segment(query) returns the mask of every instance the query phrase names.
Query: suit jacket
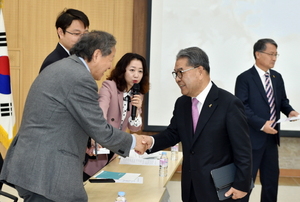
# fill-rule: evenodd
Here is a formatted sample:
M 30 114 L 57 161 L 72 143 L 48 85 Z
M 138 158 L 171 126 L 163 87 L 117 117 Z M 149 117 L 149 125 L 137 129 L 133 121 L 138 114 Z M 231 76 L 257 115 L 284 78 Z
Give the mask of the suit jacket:
M 67 57 L 69 56 L 69 53 L 58 43 L 55 49 L 47 56 L 42 64 L 41 69 L 40 67 L 40 72 L 39 72 L 40 74 L 42 70 L 49 65 L 57 61 Z
M 103 111 L 104 117 L 113 127 L 120 128 L 122 116 L 123 108 L 123 92 L 122 92 L 118 90 L 115 82 L 110 80 L 107 80 L 103 82 L 99 92 L 99 104 L 101 108 Z M 131 112 L 132 106 L 130 102 L 130 111 L 128 111 L 125 118 L 122 126 L 122 130 L 124 131 L 128 128 L 131 131 L 136 132 L 140 130 L 141 130 L 141 126 L 137 127 L 133 126 L 130 125 L 128 120 L 131 115 Z M 138 112 L 140 115 L 142 112 L 141 108 Z M 141 95 L 141 96 L 143 100 L 143 95 Z
M 107 121 L 110 124 L 114 127 L 120 129 L 121 122 L 123 109 L 123 92 L 119 91 L 117 88 L 115 81 L 107 80 L 102 83 L 102 86 L 99 91 L 99 105 L 103 112 L 104 117 Z M 108 162 L 108 158 L 107 154 L 101 154 L 97 156 L 97 159 L 89 159 L 85 167 L 84 168 L 84 172 L 91 176 L 93 175 L 103 168 Z M 123 131 L 129 130 L 135 132 L 141 130 L 141 126 L 137 127 L 130 125 L 128 120 L 131 115 L 132 106 L 130 103 L 130 112 L 128 110 L 121 129 Z M 115 155 L 110 159 L 112 160 L 117 156 Z M 141 114 L 142 110 L 139 110 L 138 113 Z M 143 100 L 143 95 L 141 95 L 141 96 Z
M 54 201 L 77 202 L 87 201 L 87 196 L 82 183 L 83 165 L 88 138 L 90 137 L 106 147 L 122 156 L 128 156 L 132 142 L 132 136 L 113 127 L 107 123 L 99 106 L 98 99 L 98 88 L 97 84 L 90 73 L 79 58 L 74 55 L 54 63 L 39 74 L 31 86 L 25 105 L 21 126 L 8 151 L 2 171 L 0 179 L 19 186 L 28 190 L 44 196 Z
M 215 202 L 219 201 L 216 192 L 211 175 L 211 170 L 228 164 L 234 162 L 237 167 L 237 170 L 233 187 L 243 191 L 248 192 L 250 187 L 252 166 L 251 148 L 248 132 L 248 127 L 243 105 L 241 101 L 230 93 L 219 88 L 214 83 L 207 96 L 202 108 L 196 129 L 195 134 L 193 134 L 191 107 L 191 97 L 183 96 L 177 99 L 170 124 L 165 131 L 153 136 L 155 140 L 155 144 L 151 150 L 153 152 L 172 146 L 181 141 L 183 152 L 182 175 L 182 198 L 184 202 L 189 201 L 191 185 L 192 183 L 194 188 L 196 197 L 199 201 Z M 230 202 L 232 199 L 228 199 Z
M 235 90 L 235 94 L 244 104 L 250 130 L 250 137 L 253 149 L 259 149 L 266 143 L 268 134 L 264 133 L 261 129 L 267 120 L 270 120 L 270 109 L 267 98 L 265 90 L 258 73 L 254 66 L 253 67 L 244 72 L 237 77 L 236 82 Z M 286 94 L 283 80 L 281 74 L 271 69 L 270 70 L 270 75 L 273 88 L 274 97 L 275 99 L 276 117 L 277 121 L 280 117 L 280 112 L 282 112 L 287 116 L 293 109 L 289 104 Z M 279 131 L 275 136 L 278 144 L 280 144 L 279 139 L 280 124 L 276 124 L 275 129 Z

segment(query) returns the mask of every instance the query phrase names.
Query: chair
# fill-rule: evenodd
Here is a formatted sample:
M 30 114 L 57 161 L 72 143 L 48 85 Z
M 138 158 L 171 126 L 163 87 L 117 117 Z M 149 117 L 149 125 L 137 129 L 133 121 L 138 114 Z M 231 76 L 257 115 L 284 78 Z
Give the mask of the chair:
M 3 196 L 11 199 L 15 202 L 16 202 L 18 201 L 18 197 L 15 196 L 6 192 L 2 191 L 3 182 L 0 181 L 0 195 L 4 195 Z M 2 168 L 4 161 L 2 156 L 0 152 L 0 174 L 2 169 Z M 13 186 L 8 184 L 8 186 L 14 187 Z

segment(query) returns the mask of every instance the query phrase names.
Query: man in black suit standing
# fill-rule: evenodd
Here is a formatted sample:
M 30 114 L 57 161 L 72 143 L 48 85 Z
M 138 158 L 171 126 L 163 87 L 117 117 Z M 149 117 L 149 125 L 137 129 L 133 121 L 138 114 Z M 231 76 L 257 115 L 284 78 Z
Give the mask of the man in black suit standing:
M 236 80 L 235 90 L 235 94 L 244 104 L 250 131 L 250 137 L 252 145 L 253 167 L 253 179 L 255 179 L 259 169 L 260 172 L 260 180 L 262 187 L 261 198 L 261 202 L 273 202 L 277 201 L 278 184 L 279 174 L 278 149 L 277 145 L 280 145 L 279 133 L 280 129 L 280 125 L 275 123 L 280 117 L 280 111 L 289 117 L 300 115 L 290 105 L 286 95 L 284 84 L 281 74 L 273 70 L 278 55 L 277 50 L 277 45 L 275 41 L 271 39 L 260 39 L 255 43 L 253 51 L 255 62 L 254 66 L 249 69 L 238 76 Z M 242 200 L 243 201 L 249 201 L 249 195 Z
M 231 188 L 225 195 L 229 198 L 225 201 L 234 201 L 245 196 L 249 192 L 251 181 L 251 145 L 248 133 L 248 128 L 243 103 L 236 97 L 230 93 L 217 87 L 210 79 L 210 69 L 208 57 L 204 51 L 197 47 L 192 47 L 181 50 L 177 55 L 174 70 L 172 73 L 183 95 L 176 100 L 173 116 L 167 129 L 160 133 L 152 136 L 145 137 L 150 152 L 154 152 L 174 145 L 181 141 L 183 152 L 182 175 L 181 185 L 183 202 L 197 202 L 201 201 L 210 202 L 217 202 L 219 201 L 215 187 L 211 175 L 211 170 L 233 163 L 237 166 L 234 181 Z
M 89 20 L 87 16 L 81 11 L 74 9 L 68 9 L 63 11 L 62 11 L 57 18 L 55 26 L 56 26 L 59 41 L 55 49 L 47 56 L 42 65 L 39 73 L 47 66 L 57 61 L 67 57 L 70 55 L 69 51 L 80 38 L 83 34 L 88 32 L 89 24 Z

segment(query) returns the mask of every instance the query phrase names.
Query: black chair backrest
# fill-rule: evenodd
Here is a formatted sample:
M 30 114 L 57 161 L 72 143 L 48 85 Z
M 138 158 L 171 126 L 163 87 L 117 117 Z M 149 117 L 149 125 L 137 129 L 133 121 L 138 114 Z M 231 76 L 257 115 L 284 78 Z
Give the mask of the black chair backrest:
M 3 166 L 4 161 L 1 153 L 0 154 L 0 174 Z M 0 191 L 2 188 L 3 184 L 0 180 Z
M 6 192 L 2 191 L 3 184 L 4 183 L 0 181 L 0 195 L 2 195 L 13 200 L 15 202 L 19 201 L 18 200 L 18 197 L 15 196 Z M 0 174 L 3 166 L 4 160 L 1 154 L 0 152 Z

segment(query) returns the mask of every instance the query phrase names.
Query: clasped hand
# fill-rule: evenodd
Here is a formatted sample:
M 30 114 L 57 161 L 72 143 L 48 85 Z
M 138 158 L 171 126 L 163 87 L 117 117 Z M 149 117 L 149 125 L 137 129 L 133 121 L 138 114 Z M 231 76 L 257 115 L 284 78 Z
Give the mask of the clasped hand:
M 132 134 L 135 136 L 136 140 L 136 145 L 134 149 L 136 153 L 137 152 L 140 155 L 144 154 L 146 150 L 150 149 L 153 143 L 152 138 L 150 136 L 142 135 Z

